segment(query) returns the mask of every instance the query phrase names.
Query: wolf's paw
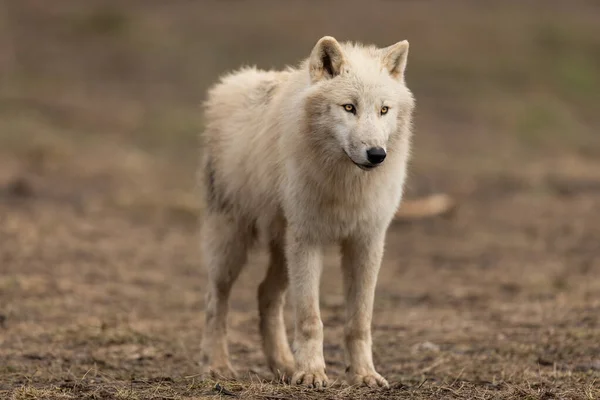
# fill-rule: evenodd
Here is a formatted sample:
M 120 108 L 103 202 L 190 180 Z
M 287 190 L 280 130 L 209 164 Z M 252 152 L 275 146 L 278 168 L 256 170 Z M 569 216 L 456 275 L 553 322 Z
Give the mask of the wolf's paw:
M 384 388 L 389 388 L 388 382 L 379 374 L 373 370 L 367 371 L 369 370 L 359 370 L 358 373 L 349 368 L 346 373 L 346 380 L 349 385 L 368 386 L 366 387 L 375 388 L 381 387 Z
M 204 366 L 204 371 L 203 371 L 205 375 L 214 379 L 235 380 L 238 376 L 238 374 L 229 363 L 224 363 L 226 364 Z
M 294 373 L 294 365 L 293 361 L 287 362 L 274 363 L 269 367 L 277 380 L 284 383 L 291 383 L 292 377 Z
M 292 384 L 301 385 L 311 388 L 321 390 L 328 386 L 328 379 L 323 368 L 317 370 L 297 371 L 293 374 L 292 379 Z

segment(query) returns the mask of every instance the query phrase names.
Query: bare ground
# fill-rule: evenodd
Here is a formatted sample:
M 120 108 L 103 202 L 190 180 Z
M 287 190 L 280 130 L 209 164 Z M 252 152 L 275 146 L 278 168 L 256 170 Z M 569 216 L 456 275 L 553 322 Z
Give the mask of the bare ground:
M 392 398 L 462 397 L 467 398 L 597 398 L 600 394 L 600 248 L 600 164 L 566 159 L 556 173 L 539 176 L 535 168 L 529 174 L 479 177 L 466 186 L 459 208 L 449 217 L 391 226 L 378 289 L 374 325 L 375 361 L 394 386 L 384 393 L 338 387 L 320 395 L 266 382 L 269 378 L 260 350 L 255 292 L 265 268 L 266 254 L 258 250 L 239 281 L 232 301 L 231 348 L 235 364 L 246 376 L 240 383 L 220 382 L 222 386 L 243 398 L 372 398 L 377 395 Z M 93 147 L 92 151 L 80 148 L 78 154 L 50 157 L 39 167 L 39 151 L 18 158 L 3 155 L 0 202 L 0 241 L 2 251 L 0 353 L 1 393 L 16 398 L 191 398 L 215 394 L 215 382 L 202 380 L 197 365 L 202 324 L 204 274 L 198 263 L 196 210 L 189 194 L 170 191 L 167 169 L 136 149 Z M 343 302 L 336 253 L 331 249 L 322 285 L 322 305 L 326 336 L 325 353 L 331 378 L 341 379 L 343 368 L 341 338 Z
M 103 33 L 83 46 L 68 31 L 90 10 L 67 1 L 51 12 L 40 2 L 10 3 L 14 51 L 3 58 L 6 81 L 0 101 L 0 395 L 1 399 L 185 399 L 235 396 L 244 399 L 410 399 L 442 398 L 495 399 L 599 399 L 600 391 L 600 147 L 596 135 L 599 119 L 590 103 L 600 91 L 562 92 L 549 67 L 525 82 L 517 72 L 534 66 L 544 55 L 522 58 L 541 47 L 518 38 L 540 34 L 559 48 L 565 43 L 599 50 L 591 1 L 572 8 L 551 1 L 539 19 L 534 5 L 521 9 L 509 2 L 489 12 L 469 1 L 432 12 L 433 4 L 380 2 L 394 10 L 410 10 L 416 18 L 398 17 L 427 52 L 413 51 L 417 99 L 421 99 L 409 195 L 433 191 L 447 191 L 458 199 L 458 208 L 449 216 L 392 225 L 377 292 L 373 330 L 376 367 L 393 385 L 388 391 L 351 388 L 341 382 L 344 368 L 341 342 L 343 301 L 335 249 L 329 249 L 322 285 L 322 309 L 325 328 L 325 358 L 335 386 L 319 393 L 271 382 L 260 350 L 256 290 L 266 268 L 266 252 L 257 248 L 236 286 L 231 306 L 230 339 L 233 362 L 244 375 L 238 382 L 204 380 L 197 365 L 202 328 L 205 274 L 199 264 L 197 225 L 198 208 L 193 188 L 194 136 L 202 122 L 195 118 L 197 97 L 219 70 L 234 66 L 253 51 L 238 42 L 255 43 L 254 53 L 267 62 L 294 61 L 313 40 L 314 32 L 298 23 L 271 42 L 272 52 L 258 45 L 280 27 L 242 1 L 237 14 L 219 5 L 209 17 L 190 2 L 179 2 L 170 10 L 159 2 L 129 3 L 121 8 L 93 8 L 88 24 Z M 244 31 L 257 37 L 241 37 L 223 28 L 223 37 L 202 41 L 199 49 L 185 41 L 219 23 L 231 26 L 250 20 Z M 357 32 L 375 40 L 394 36 L 376 24 L 369 28 L 336 21 L 333 33 Z M 436 40 L 441 37 L 471 60 L 443 69 L 440 63 L 452 53 Z M 139 50 L 148 25 L 160 34 L 153 48 Z M 477 39 L 478 32 L 488 39 L 503 37 L 512 44 L 506 49 L 499 40 L 491 53 Z M 170 48 L 187 67 L 173 71 L 163 58 Z M 497 53 L 515 57 L 498 72 L 488 60 Z M 112 58 L 114 70 L 99 66 L 94 51 Z M 417 23 L 428 16 L 438 23 L 435 35 Z M 583 63 L 570 87 L 589 78 Z M 312 23 L 326 31 L 326 17 L 310 15 Z M 293 24 L 290 16 L 273 5 L 272 14 Z M 195 57 L 186 49 L 214 55 L 210 61 Z M 280 43 L 295 35 L 300 42 L 290 49 Z M 361 10 L 348 11 L 348 21 L 361 21 Z M 455 86 L 453 77 L 472 80 L 464 87 Z M 203 68 L 201 80 L 191 73 L 192 66 Z M 390 22 L 382 13 L 368 20 Z M 98 77 L 98 82 L 88 82 L 85 72 Z M 130 57 L 129 40 L 138 52 Z M 53 84 L 64 89 L 56 97 Z

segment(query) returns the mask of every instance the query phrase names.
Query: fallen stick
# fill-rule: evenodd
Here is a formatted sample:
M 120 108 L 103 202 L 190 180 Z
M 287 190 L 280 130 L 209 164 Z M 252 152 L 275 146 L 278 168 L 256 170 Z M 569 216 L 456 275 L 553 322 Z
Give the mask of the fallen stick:
M 441 193 L 443 194 L 434 194 L 414 199 L 409 199 L 403 200 L 394 218 L 395 221 L 407 221 L 428 218 L 445 215 L 455 209 L 456 205 L 455 202 L 449 195 Z

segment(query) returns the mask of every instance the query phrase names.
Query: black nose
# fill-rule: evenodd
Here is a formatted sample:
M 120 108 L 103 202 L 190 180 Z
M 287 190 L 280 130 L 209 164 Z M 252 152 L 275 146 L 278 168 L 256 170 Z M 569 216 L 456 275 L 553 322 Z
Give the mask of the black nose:
M 386 157 L 386 152 L 383 148 L 379 147 L 374 147 L 367 150 L 367 158 L 370 163 L 375 164 L 379 164 L 383 162 Z

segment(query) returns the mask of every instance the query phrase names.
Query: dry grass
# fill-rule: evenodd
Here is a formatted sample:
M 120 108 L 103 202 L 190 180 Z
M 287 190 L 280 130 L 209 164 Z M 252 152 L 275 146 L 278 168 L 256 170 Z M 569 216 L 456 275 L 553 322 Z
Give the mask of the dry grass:
M 270 399 L 329 399 L 333 400 L 352 399 L 360 400 L 377 398 L 398 399 L 451 398 L 486 399 L 552 399 L 595 400 L 600 394 L 598 387 L 583 381 L 566 382 L 570 386 L 580 386 L 580 389 L 556 389 L 564 382 L 555 380 L 547 382 L 528 382 L 523 386 L 507 384 L 473 383 L 455 380 L 441 385 L 430 385 L 425 380 L 413 386 L 398 385 L 387 390 L 379 390 L 336 386 L 321 392 L 285 385 L 277 385 L 255 379 L 249 383 L 203 381 L 198 383 L 190 379 L 179 381 L 166 380 L 159 382 L 134 381 L 127 387 L 121 383 L 98 385 L 82 383 L 47 389 L 39 389 L 29 386 L 20 387 L 13 394 L 13 400 L 46 399 L 128 399 L 132 400 L 143 399 L 190 399 L 213 398 Z

